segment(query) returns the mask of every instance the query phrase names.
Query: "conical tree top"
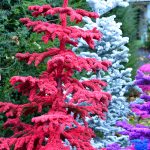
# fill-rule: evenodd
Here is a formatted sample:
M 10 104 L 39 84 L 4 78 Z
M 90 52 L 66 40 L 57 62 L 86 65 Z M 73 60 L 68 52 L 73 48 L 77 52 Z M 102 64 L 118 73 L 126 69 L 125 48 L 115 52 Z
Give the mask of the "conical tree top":
M 94 43 L 93 39 L 99 40 L 101 36 L 101 35 L 97 29 L 95 28 L 92 30 L 85 31 L 80 29 L 74 28 L 76 27 L 71 27 L 67 26 L 67 16 L 70 16 L 70 21 L 76 21 L 77 23 L 82 21 L 82 18 L 85 16 L 93 18 L 97 18 L 99 16 L 95 13 L 86 11 L 81 9 L 77 9 L 75 10 L 70 7 L 68 7 L 68 2 L 69 1 L 65 0 L 63 6 L 64 7 L 58 7 L 52 8 L 52 6 L 50 5 L 45 5 L 41 6 L 37 5 L 33 6 L 29 6 L 29 10 L 33 11 L 32 12 L 32 15 L 36 17 L 40 15 L 45 15 L 43 16 L 51 15 L 60 14 L 61 25 L 57 25 L 49 22 L 36 21 L 32 21 L 28 18 L 24 18 L 20 19 L 28 28 L 32 27 L 34 32 L 35 32 L 39 33 L 44 32 L 44 37 L 43 35 L 42 40 L 46 43 L 48 43 L 49 40 L 53 40 L 52 41 L 57 37 L 59 38 L 61 44 L 60 45 L 62 50 L 65 46 L 63 46 L 67 43 L 77 46 L 77 39 L 82 37 L 90 46 L 92 48 L 94 48 Z

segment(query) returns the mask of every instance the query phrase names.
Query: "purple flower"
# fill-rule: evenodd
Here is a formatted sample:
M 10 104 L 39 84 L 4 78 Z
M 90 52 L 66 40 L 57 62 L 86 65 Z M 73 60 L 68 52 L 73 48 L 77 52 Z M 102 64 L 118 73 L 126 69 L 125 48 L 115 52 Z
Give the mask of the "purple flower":
M 143 93 L 140 97 L 140 98 L 145 100 L 146 101 L 150 101 L 150 95 L 144 94 Z
M 150 73 L 150 64 L 146 64 L 142 65 L 139 69 L 141 71 L 145 73 Z
M 142 118 L 150 118 L 150 64 L 146 64 L 142 66 L 141 66 L 137 72 L 135 84 L 139 86 L 142 90 L 143 92 L 140 97 L 141 98 L 143 99 L 143 102 L 137 104 L 136 102 L 131 104 L 132 111 L 134 112 Z M 142 125 L 141 124 L 131 125 L 124 121 L 117 123 L 117 126 L 124 128 L 124 131 L 120 132 L 120 134 L 124 135 L 128 135 L 129 137 L 129 138 L 134 145 L 136 150 L 150 150 L 150 127 Z
M 120 144 L 115 143 L 114 144 L 108 145 L 107 150 L 136 150 L 133 145 L 125 148 L 122 148 L 118 145 Z

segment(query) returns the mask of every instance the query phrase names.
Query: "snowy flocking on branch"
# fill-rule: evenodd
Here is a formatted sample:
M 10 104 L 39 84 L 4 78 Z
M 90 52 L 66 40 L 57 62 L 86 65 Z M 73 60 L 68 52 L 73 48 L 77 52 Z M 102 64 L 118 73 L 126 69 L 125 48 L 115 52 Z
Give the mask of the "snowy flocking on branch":
M 127 2 L 122 1 L 124 0 L 110 0 L 104 1 L 106 0 L 85 0 L 87 1 L 89 5 L 93 10 L 94 11 L 101 15 L 105 14 L 106 13 L 114 8 L 118 6 L 126 7 L 130 4 Z

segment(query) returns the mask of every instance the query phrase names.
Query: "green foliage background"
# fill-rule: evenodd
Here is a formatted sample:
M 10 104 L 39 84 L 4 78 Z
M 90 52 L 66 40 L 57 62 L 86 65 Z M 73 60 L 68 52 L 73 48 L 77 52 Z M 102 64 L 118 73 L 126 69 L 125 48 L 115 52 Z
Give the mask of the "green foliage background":
M 149 22 L 148 29 L 148 39 L 145 43 L 145 47 L 148 49 L 150 49 L 150 24 Z
M 137 64 L 138 61 L 137 52 L 138 49 L 143 46 L 140 40 L 138 40 L 139 21 L 139 6 L 134 4 L 130 4 L 128 7 L 124 8 L 121 7 L 113 9 L 111 13 L 109 14 L 115 14 L 116 16 L 116 21 L 122 23 L 122 27 L 121 27 L 123 34 L 123 36 L 128 37 L 129 37 L 129 43 L 127 45 L 130 51 L 129 50 L 130 55 L 128 64 L 125 64 L 126 67 L 129 67 L 133 69 L 132 74 L 132 78 L 134 79 L 138 65 Z

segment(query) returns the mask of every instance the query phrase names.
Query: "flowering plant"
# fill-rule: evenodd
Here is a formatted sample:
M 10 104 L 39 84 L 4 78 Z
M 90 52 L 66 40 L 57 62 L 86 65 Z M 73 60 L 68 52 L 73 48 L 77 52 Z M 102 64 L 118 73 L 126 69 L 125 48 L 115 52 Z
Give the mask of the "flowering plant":
M 139 104 L 135 103 L 132 103 L 131 106 L 132 110 L 142 119 L 149 119 L 150 117 L 150 97 L 149 93 L 150 89 L 150 64 L 145 64 L 139 68 L 137 72 L 135 84 L 136 84 L 141 88 L 143 92 L 140 97 L 141 98 L 143 99 L 143 102 Z M 145 126 L 141 124 L 131 125 L 126 122 L 118 122 L 117 125 L 122 127 L 126 130 L 120 133 L 124 135 L 128 135 L 131 141 L 132 142 L 134 143 L 136 150 L 140 150 L 141 147 L 142 149 L 143 150 L 150 150 L 150 128 L 149 126 Z

